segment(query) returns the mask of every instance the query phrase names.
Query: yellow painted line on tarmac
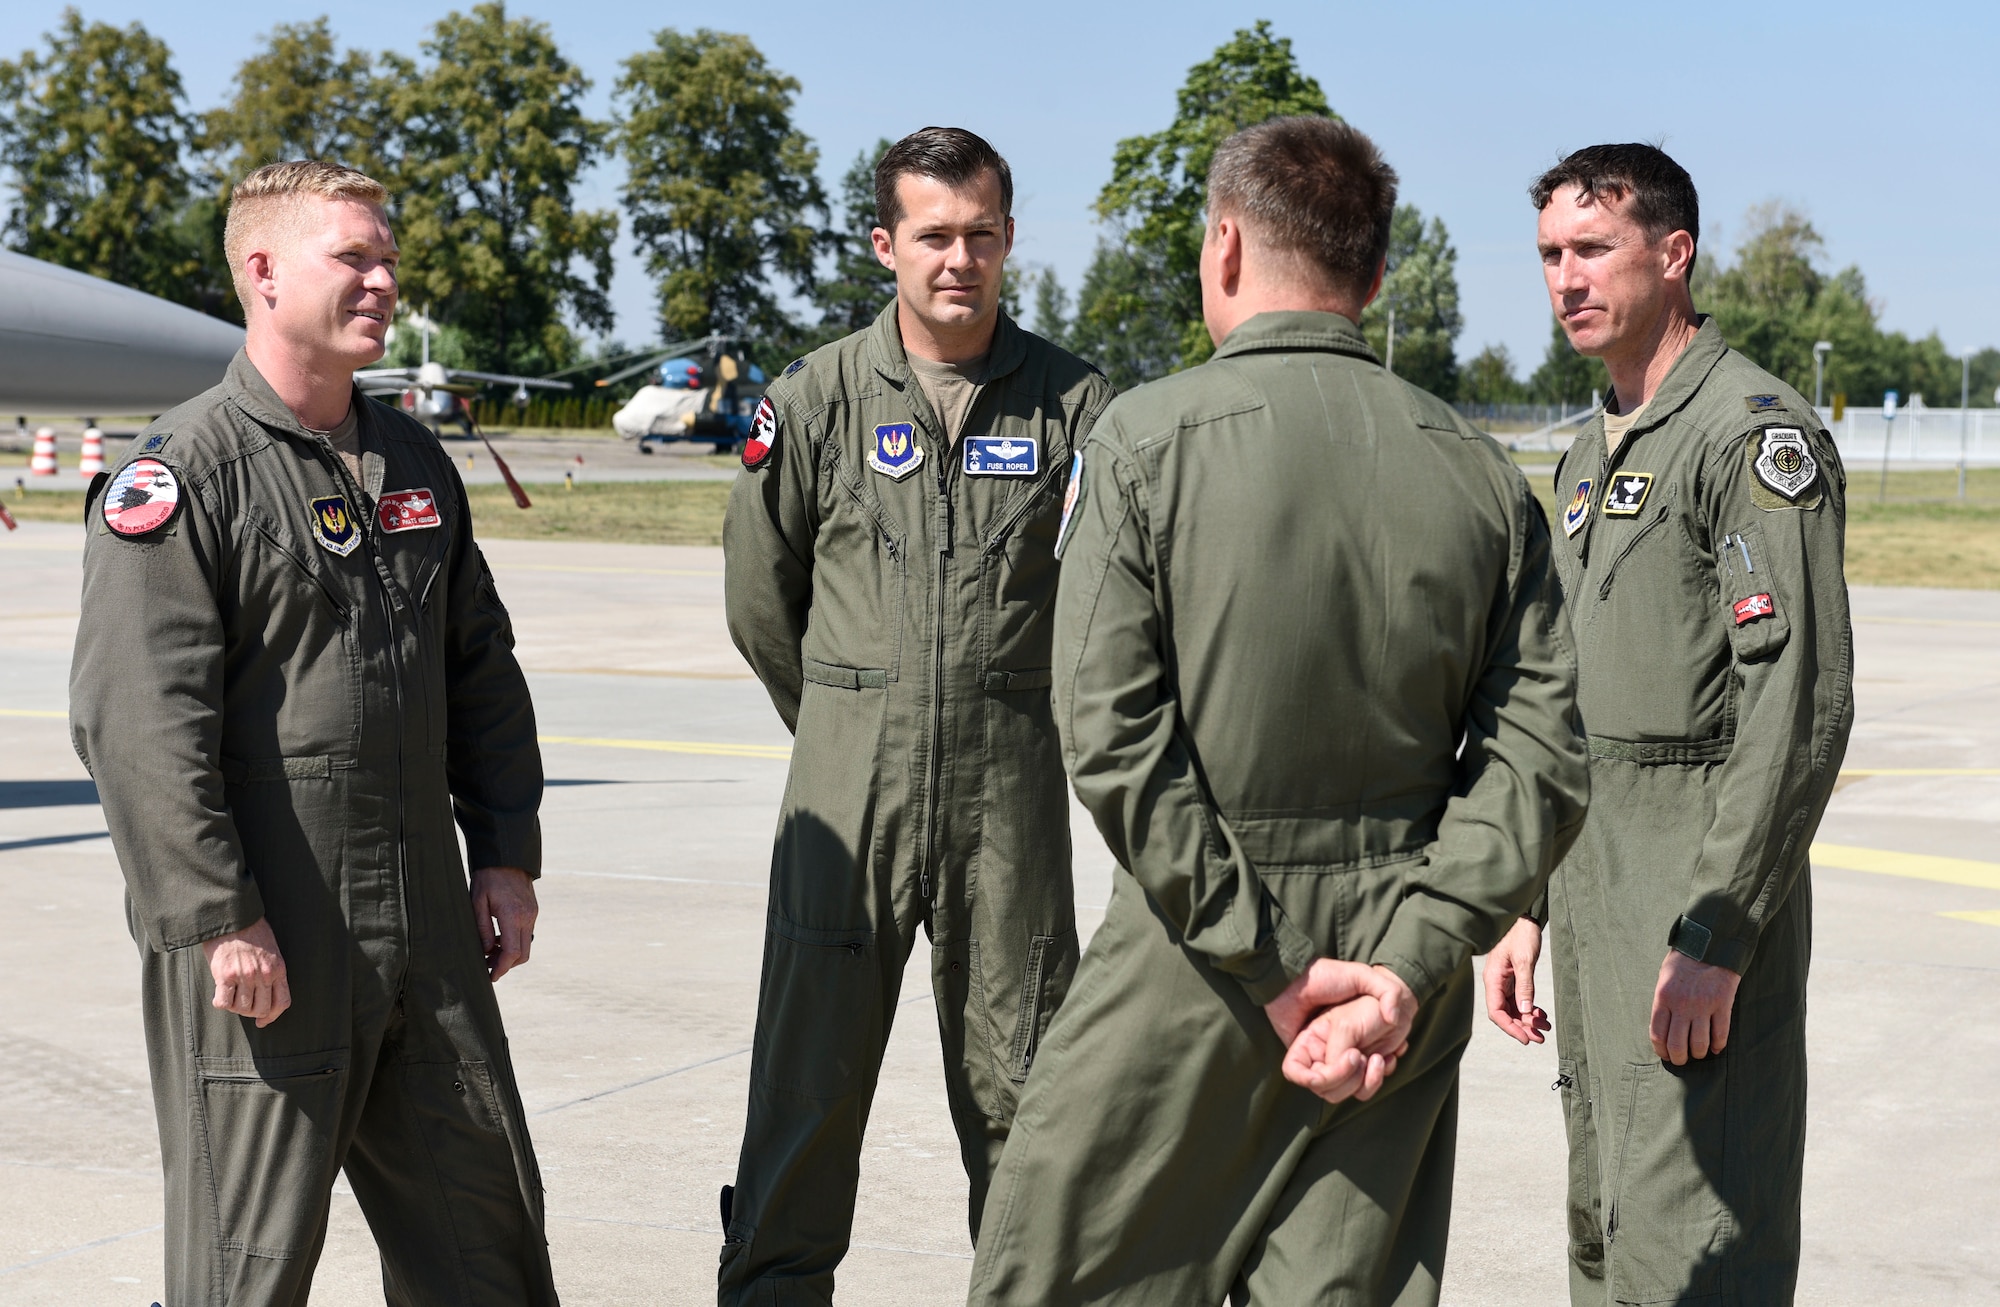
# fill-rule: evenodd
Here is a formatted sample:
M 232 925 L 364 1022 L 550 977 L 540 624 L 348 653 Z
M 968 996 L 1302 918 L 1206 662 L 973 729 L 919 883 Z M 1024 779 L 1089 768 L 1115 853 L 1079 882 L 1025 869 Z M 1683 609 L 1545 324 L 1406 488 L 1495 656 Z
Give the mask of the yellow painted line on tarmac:
M 1981 628 L 2000 628 L 2000 621 L 1969 619 L 1917 618 L 1886 616 L 1855 616 L 1851 619 L 1856 622 L 1933 626 Z
M 1959 911 L 1939 913 L 1940 916 L 1979 924 L 2000 927 L 2000 910 L 1975 910 L 1973 911 Z
M 1876 874 L 1927 880 L 2000 892 L 2000 864 L 1980 861 L 1831 844 L 1815 843 L 1810 848 L 1810 859 L 1816 865 Z
M 1839 775 L 1843 777 L 1904 776 L 2000 776 L 2000 768 L 1882 768 L 1864 769 L 1842 769 Z
M 488 562 L 500 571 L 512 570 L 556 573 L 646 575 L 720 578 L 725 574 L 718 570 L 671 569 L 636 567 L 617 567 L 521 564 L 489 558 Z
M 778 760 L 789 760 L 791 750 L 785 746 L 613 738 L 557 736 L 544 735 L 539 737 L 541 743 L 591 747 L 616 748 L 686 754 Z
M 7 709 L 0 709 L 0 716 L 11 717 L 60 719 L 66 719 L 68 715 L 67 711 Z

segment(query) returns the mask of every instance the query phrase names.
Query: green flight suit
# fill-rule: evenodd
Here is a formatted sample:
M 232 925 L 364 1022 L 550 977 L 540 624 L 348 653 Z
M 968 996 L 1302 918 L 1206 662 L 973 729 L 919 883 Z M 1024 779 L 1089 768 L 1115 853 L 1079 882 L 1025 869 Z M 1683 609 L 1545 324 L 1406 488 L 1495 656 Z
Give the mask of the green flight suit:
M 870 328 L 798 360 L 770 388 L 724 521 L 725 587 L 729 629 L 796 739 L 775 845 L 748 1117 L 733 1197 L 725 1199 L 721 1303 L 827 1303 L 850 1236 L 862 1138 L 906 963 L 920 924 L 927 930 L 949 1098 L 970 1186 L 974 1235 L 986 1187 L 1043 1029 L 1068 988 L 1077 955 L 1067 798 L 1049 700 L 1052 609 L 1059 567 L 1052 551 L 1073 450 L 1111 396 L 1096 370 L 1001 317 L 986 372 L 955 448 L 946 439 L 906 359 L 893 302 Z
M 1573 1303 L 1789 1303 L 1796 1278 L 1806 1105 L 1805 1000 L 1812 925 L 1807 851 L 1838 774 L 1852 718 L 1850 625 L 1843 569 L 1844 471 L 1813 410 L 1791 389 L 1732 350 L 1706 319 L 1616 453 L 1607 460 L 1601 417 L 1582 430 L 1556 476 L 1563 529 L 1555 554 L 1579 653 L 1578 707 L 1589 738 L 1593 799 L 1583 835 L 1553 878 L 1549 902 L 1560 1074 L 1570 1145 L 1569 1218 Z M 1647 1031 L 1658 974 L 1669 947 L 1743 974 L 1726 1052 L 1676 1067 L 1654 1055 Z
M 1119 397 L 1084 448 L 1081 495 L 1065 534 L 1056 623 L 1056 716 L 1073 781 L 1119 864 L 1113 897 L 1030 1078 L 990 1196 L 970 1290 L 974 1304 L 1165 1303 L 1435 1303 L 1451 1203 L 1458 1060 L 1470 1033 L 1471 955 L 1490 946 L 1533 901 L 1581 823 L 1588 774 L 1573 708 L 1574 663 L 1549 564 L 1550 530 L 1524 479 L 1499 448 L 1435 398 L 1387 374 L 1350 320 L 1329 313 L 1265 313 L 1236 328 L 1207 364 Z M 1384 964 L 1406 980 L 1421 1002 L 1408 1056 L 1376 1098 L 1331 1106 L 1281 1077 L 1285 1051 L 1261 1008 L 1319 956 Z
M 306 431 L 240 352 L 221 384 L 149 425 L 112 476 L 93 483 L 71 692 L 72 739 L 97 784 L 128 889 L 128 922 L 141 951 L 143 1011 L 166 1181 L 167 1304 L 304 1304 L 325 1234 L 332 1183 L 343 1168 L 381 1249 L 386 1301 L 399 1305 L 556 1303 L 543 1231 L 541 1185 L 452 827 L 455 814 L 473 865 L 539 870 L 542 773 L 528 688 L 513 655 L 511 626 L 476 544 L 459 478 L 429 430 L 356 392 L 365 485 L 358 485 L 324 438 Z M 266 1028 L 210 1006 L 214 986 L 201 942 L 251 926 L 266 917 L 286 963 L 293 1005 Z M 132 530 L 176 496 L 171 516 L 139 536 L 113 532 L 109 518 Z

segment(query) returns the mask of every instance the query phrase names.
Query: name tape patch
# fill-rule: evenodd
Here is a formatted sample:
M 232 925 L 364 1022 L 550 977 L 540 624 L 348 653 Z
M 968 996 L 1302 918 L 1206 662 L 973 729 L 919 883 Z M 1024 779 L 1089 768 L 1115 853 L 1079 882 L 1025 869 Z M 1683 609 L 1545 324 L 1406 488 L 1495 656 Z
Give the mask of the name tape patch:
M 968 476 L 1011 477 L 1029 477 L 1037 475 L 1041 471 L 1038 440 L 1032 437 L 972 437 L 965 440 L 963 472 Z
M 106 525 L 113 533 L 129 538 L 146 535 L 163 527 L 173 518 L 181 501 L 180 487 L 175 473 L 159 460 L 141 457 L 122 468 L 104 492 L 103 514 Z
M 439 527 L 441 520 L 434 496 L 429 489 L 411 489 L 383 494 L 378 500 L 378 525 L 383 532 L 391 533 Z

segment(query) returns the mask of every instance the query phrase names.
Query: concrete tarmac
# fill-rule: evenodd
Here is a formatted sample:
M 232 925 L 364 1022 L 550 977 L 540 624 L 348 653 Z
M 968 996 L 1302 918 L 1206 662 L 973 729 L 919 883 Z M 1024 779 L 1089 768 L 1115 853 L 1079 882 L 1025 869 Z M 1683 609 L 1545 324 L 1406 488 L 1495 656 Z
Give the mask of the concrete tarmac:
M 744 1107 L 770 845 L 789 739 L 722 629 L 720 551 L 712 549 L 495 541 L 485 546 L 513 614 L 545 741 L 547 870 L 534 960 L 499 989 L 545 1178 L 557 1280 L 570 1304 L 692 1304 L 710 1300 L 720 1233 L 716 1191 L 732 1178 Z M 1994 1085 L 2000 1081 L 2000 593 L 1856 590 L 1859 719 L 1844 779 L 1819 838 L 1811 1030 L 1812 1094 L 1802 1303 L 2000 1304 L 2000 1151 L 1993 1146 Z M 76 613 L 80 528 L 30 524 L 0 538 L 0 1114 L 0 1304 L 147 1304 L 160 1297 L 162 1190 L 120 879 L 93 788 L 70 749 L 63 714 Z M 1521 1050 L 1480 1019 L 1466 1062 L 1448 1304 L 1542 1304 L 1564 1300 L 1563 1150 L 1553 1045 Z M 839 1276 L 844 1302 L 935 1305 L 960 1300 L 969 1267 L 962 1176 L 948 1119 L 925 967 L 911 967 L 868 1134 L 853 1249 Z M 342 1186 L 316 1282 L 316 1303 L 380 1303 L 379 1271 L 364 1220 Z M 1108 892 L 1112 862 L 1081 810 L 1075 812 L 1082 928 L 1094 927 Z

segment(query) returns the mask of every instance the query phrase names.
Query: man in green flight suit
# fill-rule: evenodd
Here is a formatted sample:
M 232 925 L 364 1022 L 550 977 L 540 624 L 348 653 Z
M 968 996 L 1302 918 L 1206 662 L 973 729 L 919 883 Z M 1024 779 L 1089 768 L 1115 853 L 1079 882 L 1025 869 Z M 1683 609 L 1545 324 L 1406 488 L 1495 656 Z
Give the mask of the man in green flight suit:
M 1079 500 L 1064 528 L 1056 629 L 1056 719 L 1076 789 L 1119 862 L 1110 904 L 1035 1067 L 990 1196 L 970 1289 L 974 1304 L 1436 1303 L 1450 1217 L 1458 1071 L 1472 1012 L 1471 960 L 1532 903 L 1582 821 L 1587 769 L 1573 711 L 1574 667 L 1549 565 L 1550 531 L 1530 488 L 1502 450 L 1438 400 L 1387 373 L 1356 324 L 1381 282 L 1396 194 L 1396 176 L 1362 133 L 1331 119 L 1289 117 L 1237 133 L 1214 154 L 1200 276 L 1214 360 L 1117 399 L 1085 445 Z
M 1695 187 L 1682 167 L 1652 145 L 1602 145 L 1575 152 L 1532 186 L 1550 302 L 1575 348 L 1606 363 L 1613 394 L 1563 458 L 1555 488 L 1565 507 L 1555 557 L 1579 652 L 1578 704 L 1589 741 L 1593 800 L 1583 836 L 1553 878 L 1545 912 L 1522 919 L 1487 963 L 1489 1016 L 1517 1041 L 1539 1043 L 1548 1023 L 1533 1001 L 1543 919 L 1552 935 L 1559 1071 L 1570 1149 L 1568 1212 L 1571 1298 L 1580 1307 L 1630 1303 L 1790 1303 L 1798 1266 L 1806 1101 L 1805 1000 L 1812 929 L 1808 847 L 1834 786 L 1852 721 L 1850 625 L 1842 562 L 1845 482 L 1839 458 L 1815 411 L 1790 387 L 1728 347 L 1715 323 L 1695 313 L 1688 285 L 1700 222 Z
M 380 1248 L 386 1302 L 397 1306 L 554 1304 L 538 1175 L 492 983 L 528 959 L 536 913 L 542 774 L 531 701 L 456 472 L 428 429 L 359 393 L 352 373 L 380 358 L 397 302 L 397 249 L 379 184 L 341 165 L 298 160 L 257 169 L 233 190 L 224 244 L 248 320 L 246 342 L 220 385 L 155 421 L 89 494 L 81 613 L 71 679 L 72 738 L 97 784 L 128 889 L 128 924 L 141 949 L 143 1013 L 166 1180 L 167 1302 L 177 1307 L 304 1305 L 327 1228 L 331 1188 L 343 1169 Z M 469 883 L 452 824 L 456 816 L 473 869 Z
M 1049 702 L 1051 613 L 1059 567 L 1052 550 L 1073 451 L 1111 396 L 1096 370 L 1015 325 L 1000 309 L 1003 264 L 1013 240 L 1011 173 L 991 145 L 963 129 L 927 128 L 895 144 L 876 166 L 876 255 L 896 274 L 897 294 L 872 327 L 793 362 L 760 405 L 724 524 L 726 610 L 732 635 L 796 739 L 776 842 L 746 1128 L 735 1186 L 724 1189 L 720 1303 L 827 1303 L 850 1236 L 863 1134 L 906 963 L 922 926 L 932 943 L 930 963 L 950 1104 L 969 1181 L 972 1230 L 1043 1030 L 1067 990 L 1077 956 L 1066 789 Z

